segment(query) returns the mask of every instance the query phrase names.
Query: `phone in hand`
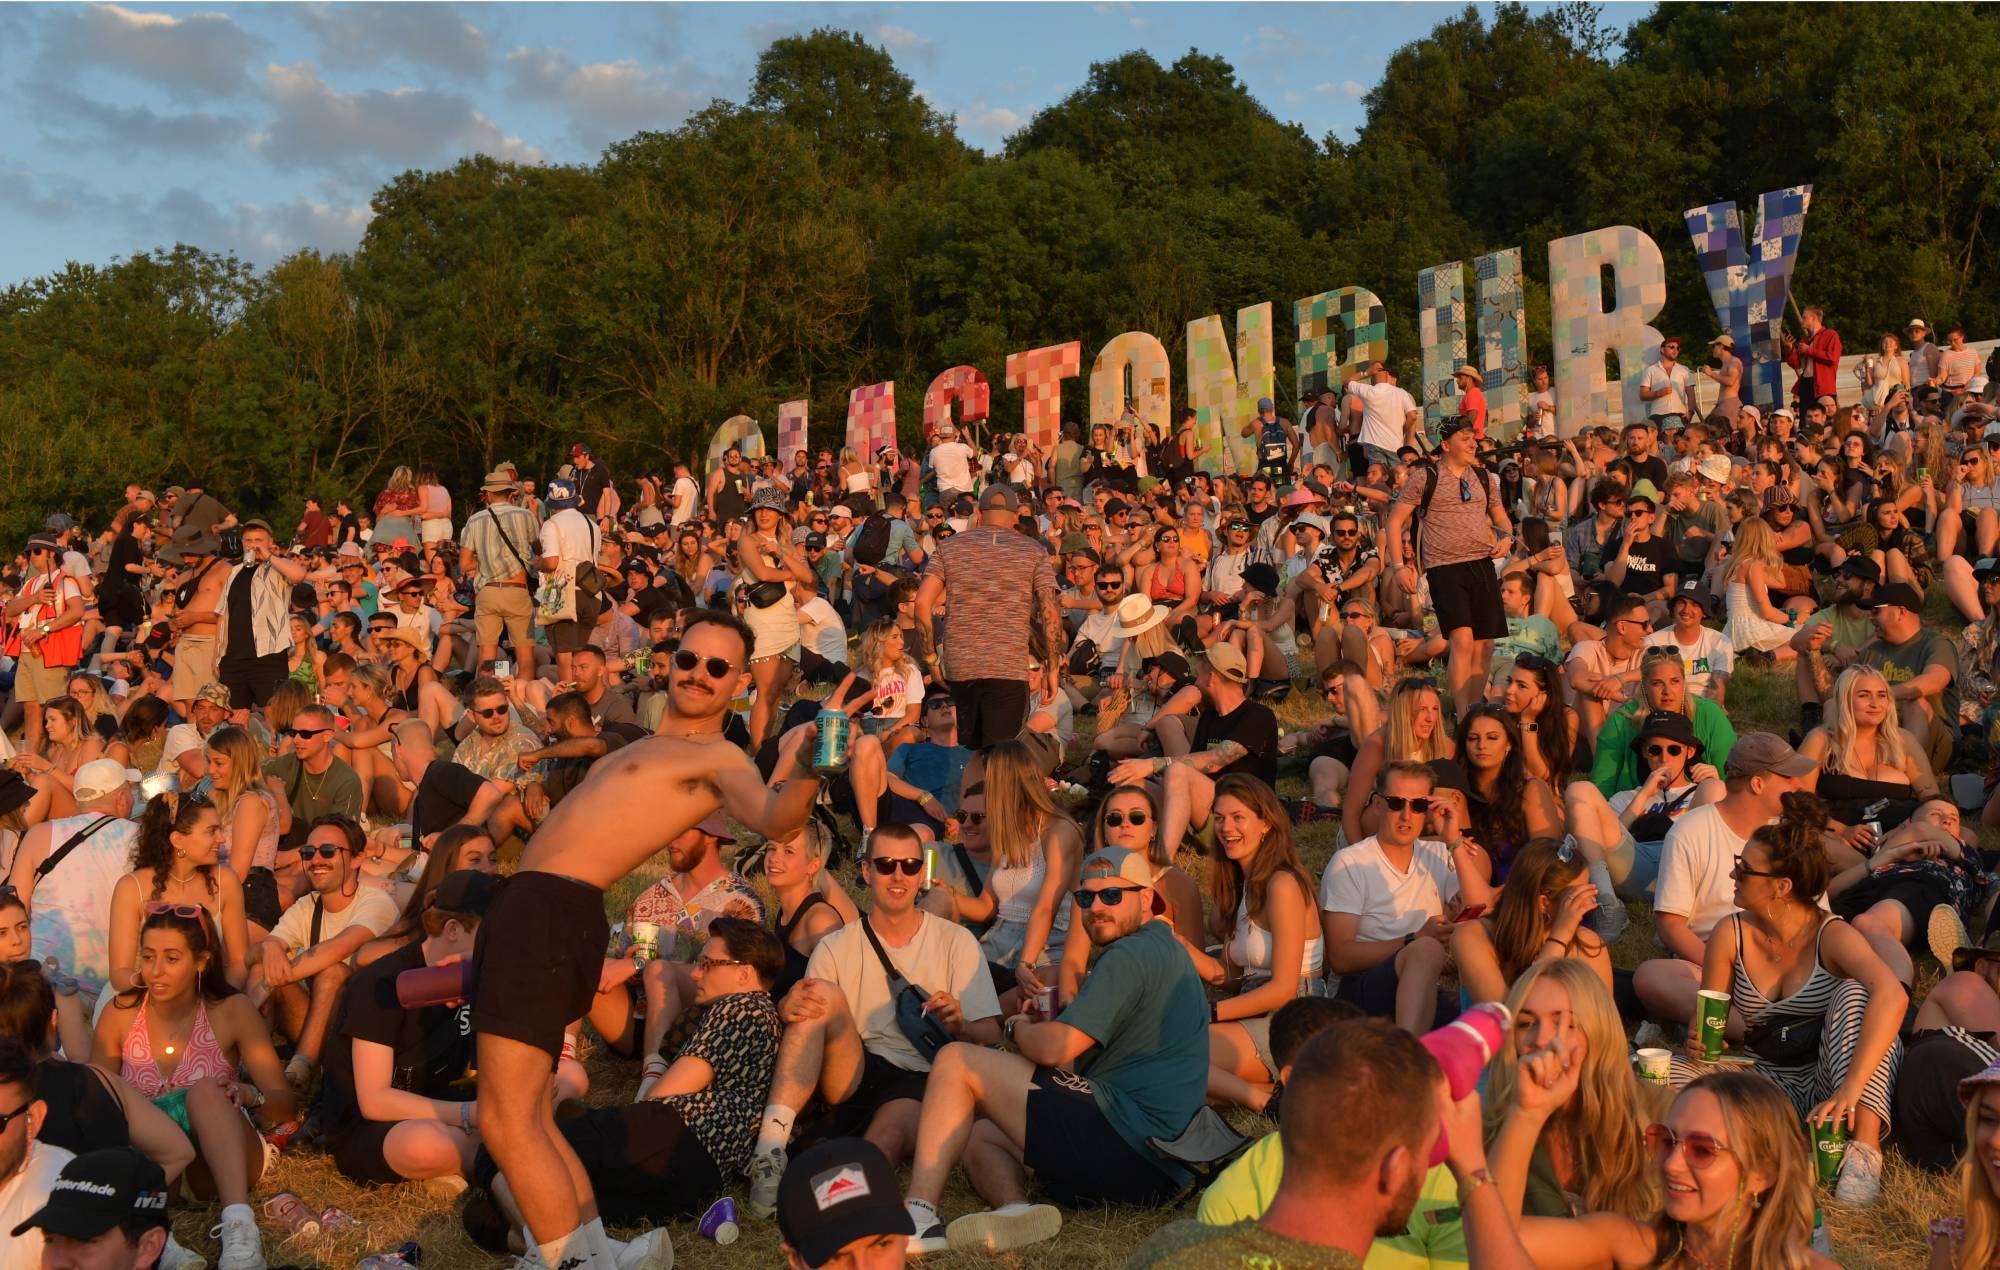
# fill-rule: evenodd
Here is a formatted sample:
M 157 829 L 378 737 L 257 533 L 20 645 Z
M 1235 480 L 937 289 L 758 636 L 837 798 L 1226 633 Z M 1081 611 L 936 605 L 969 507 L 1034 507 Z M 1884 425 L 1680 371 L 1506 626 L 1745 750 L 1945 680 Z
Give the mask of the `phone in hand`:
M 1487 910 L 1487 906 L 1483 904 L 1474 904 L 1466 907 L 1451 919 L 1453 925 L 1479 919 Z

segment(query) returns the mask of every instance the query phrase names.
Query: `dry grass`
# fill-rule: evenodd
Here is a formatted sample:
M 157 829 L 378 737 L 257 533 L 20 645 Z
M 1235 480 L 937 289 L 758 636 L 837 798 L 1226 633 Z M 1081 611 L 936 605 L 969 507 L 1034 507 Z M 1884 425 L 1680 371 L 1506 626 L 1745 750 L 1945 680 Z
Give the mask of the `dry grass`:
M 272 1265 L 352 1266 L 360 1257 L 414 1239 L 423 1246 L 425 1270 L 491 1270 L 502 1263 L 466 1240 L 451 1206 L 420 1186 L 358 1187 L 341 1177 L 324 1156 L 294 1149 L 258 1188 L 260 1196 L 293 1190 L 314 1210 L 333 1204 L 366 1224 L 367 1235 L 283 1243 L 266 1222 L 266 1253 Z M 1856 1270 L 1915 1270 L 1926 1263 L 1921 1233 L 1930 1217 L 1957 1210 L 1955 1192 L 1946 1181 L 1921 1173 L 1891 1154 L 1885 1170 L 1882 1202 L 1872 1209 L 1848 1211 L 1823 1198 L 1837 1261 Z M 1148 1210 L 1118 1208 L 1066 1213 L 1062 1236 L 1047 1244 L 994 1260 L 1011 1267 L 1103 1270 L 1123 1266 L 1133 1249 L 1161 1224 L 1193 1214 L 1192 1200 L 1175 1207 Z M 774 1224 L 743 1218 L 739 1242 L 724 1249 L 703 1240 L 689 1221 L 671 1227 L 682 1264 L 733 1270 L 782 1264 Z M 1789 674 L 1746 669 L 1733 686 L 1729 712 L 1739 731 L 1762 728 L 1783 734 L 1797 726 L 1797 705 Z M 590 1060 L 592 1104 L 613 1105 L 630 1098 L 636 1077 L 631 1065 L 599 1057 Z M 1617 965 L 1629 968 L 1653 953 L 1651 914 L 1635 905 L 1632 925 L 1613 953 Z M 174 1223 L 182 1243 L 213 1256 L 208 1229 L 216 1218 L 214 1208 L 180 1209 Z M 1297 828 L 1304 863 L 1317 875 L 1333 852 L 1334 826 L 1318 822 Z M 615 916 L 665 869 L 663 857 L 615 890 L 608 904 Z M 1288 730 L 1311 722 L 1318 702 L 1296 694 L 1278 712 Z M 981 1206 L 964 1182 L 955 1180 L 941 1207 L 949 1217 Z M 1307 793 L 1303 780 L 1294 775 L 1281 780 L 1281 792 L 1290 799 Z M 927 1260 L 944 1267 L 975 1264 L 969 1256 L 947 1255 Z M 1239 1115 L 1238 1128 L 1252 1133 L 1269 1123 Z M 1932 970 L 1920 974 L 1920 990 L 1937 978 Z M 851 862 L 841 880 L 856 888 Z

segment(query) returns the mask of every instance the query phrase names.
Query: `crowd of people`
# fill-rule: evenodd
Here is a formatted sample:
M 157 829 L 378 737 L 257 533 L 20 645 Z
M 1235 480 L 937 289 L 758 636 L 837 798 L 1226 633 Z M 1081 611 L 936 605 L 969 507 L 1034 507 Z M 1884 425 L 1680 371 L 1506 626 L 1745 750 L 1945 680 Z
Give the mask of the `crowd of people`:
M 1794 402 L 1765 414 L 1741 398 L 1743 363 L 1724 334 L 1693 367 L 1670 337 L 1643 379 L 1650 416 L 1557 439 L 1547 371 L 1530 377 L 1522 433 L 1503 442 L 1469 370 L 1454 414 L 1433 429 L 1386 364 L 1317 389 L 1295 422 L 1260 401 L 1241 476 L 1208 472 L 1190 409 L 1159 435 L 1130 413 L 1039 448 L 1026 436 L 940 425 L 918 451 L 745 453 L 620 478 L 583 443 L 540 485 L 501 462 L 463 505 L 430 468 L 397 468 L 373 501 L 308 499 L 296 522 L 240 517 L 197 477 L 156 492 L 134 484 L 109 517 L 54 511 L 0 579 L 0 868 L 0 1265 L 202 1265 L 164 1226 L 170 1203 L 215 1202 L 218 1270 L 264 1270 L 267 1244 L 313 1221 L 303 1197 L 266 1185 L 282 1151 L 319 1151 L 355 1183 L 428 1187 L 482 1248 L 549 1270 L 662 1270 L 675 1256 L 667 1228 L 735 1195 L 747 1221 L 775 1218 L 792 1265 L 880 1266 L 947 1249 L 999 1252 L 1052 1239 L 1079 1206 L 1200 1204 L 1133 1251 L 1133 1266 L 1827 1266 L 1817 1178 L 1843 1210 L 1879 1200 L 1886 1151 L 1960 1178 L 1961 1212 L 1939 1215 L 1933 1265 L 1990 1270 L 2000 1252 L 2000 938 L 1982 825 L 2000 826 L 2000 425 L 1978 357 L 1917 321 L 1861 363 L 1861 404 L 1839 405 L 1840 338 L 1806 309 Z M 1458 1089 L 1421 1038 L 1490 1002 L 1510 1019 L 1478 1090 Z M 1263 1114 L 1277 1131 L 1243 1140 L 1217 1110 Z M 1636 961 L 1611 956 L 1637 915 L 1654 933 Z

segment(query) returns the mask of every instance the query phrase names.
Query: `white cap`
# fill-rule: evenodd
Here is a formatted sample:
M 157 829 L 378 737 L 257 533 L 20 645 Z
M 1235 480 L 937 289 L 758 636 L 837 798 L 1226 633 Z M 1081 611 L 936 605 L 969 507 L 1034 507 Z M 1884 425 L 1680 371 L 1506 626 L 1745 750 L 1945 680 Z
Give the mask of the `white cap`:
M 72 776 L 72 791 L 74 799 L 80 805 L 114 793 L 123 786 L 139 783 L 143 775 L 136 770 L 127 768 L 114 759 L 102 758 L 82 764 Z
M 1981 374 L 1975 374 L 1967 382 L 1967 393 L 1974 395 L 1982 394 L 1987 388 L 1989 381 L 1988 376 Z

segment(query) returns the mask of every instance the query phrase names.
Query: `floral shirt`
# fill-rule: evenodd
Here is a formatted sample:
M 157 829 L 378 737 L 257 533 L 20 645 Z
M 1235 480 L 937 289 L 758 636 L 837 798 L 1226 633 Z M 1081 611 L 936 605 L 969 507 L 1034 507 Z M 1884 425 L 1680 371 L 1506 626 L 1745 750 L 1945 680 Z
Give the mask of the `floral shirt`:
M 519 785 L 535 782 L 542 778 L 541 767 L 524 771 L 518 762 L 519 755 L 541 749 L 541 741 L 535 734 L 517 722 L 512 722 L 508 731 L 498 738 L 490 738 L 476 731 L 459 743 L 452 759 L 484 779 L 503 781 Z
M 766 919 L 763 903 L 749 883 L 739 874 L 732 871 L 684 896 L 681 888 L 691 885 L 685 875 L 671 874 L 641 892 L 629 909 L 624 923 L 628 939 L 635 923 L 649 923 L 659 928 L 659 956 L 688 963 L 696 957 L 710 924 L 718 916 L 732 915 L 763 923 Z

